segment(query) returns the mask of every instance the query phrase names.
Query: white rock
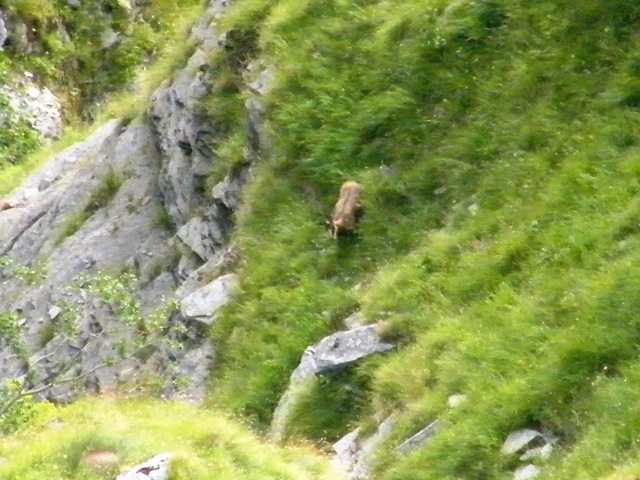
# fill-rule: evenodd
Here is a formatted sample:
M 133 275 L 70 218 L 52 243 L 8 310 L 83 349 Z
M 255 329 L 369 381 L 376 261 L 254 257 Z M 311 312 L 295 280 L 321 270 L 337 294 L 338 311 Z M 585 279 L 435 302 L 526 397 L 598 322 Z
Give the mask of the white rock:
M 455 394 L 457 395 L 453 395 L 448 398 L 447 403 L 450 408 L 454 408 L 460 405 L 466 401 L 467 397 L 466 395 L 462 394 Z
M 442 424 L 441 420 L 436 420 L 403 442 L 394 449 L 395 452 L 399 454 L 405 454 L 417 448 L 425 443 L 435 432 Z
M 52 306 L 49 310 L 48 312 L 49 318 L 53 320 L 54 319 L 60 314 L 62 310 L 60 307 L 56 306 Z
M 172 456 L 172 453 L 162 453 L 153 457 L 148 461 L 135 466 L 125 473 L 117 476 L 115 480 L 168 480 L 169 476 L 169 461 Z
M 520 458 L 520 460 L 525 461 L 537 458 L 544 460 L 548 460 L 550 458 L 553 448 L 553 444 L 547 444 L 543 446 L 527 450 Z
M 228 274 L 219 277 L 207 285 L 194 291 L 185 297 L 181 303 L 181 312 L 185 317 L 200 320 L 210 324 L 215 318 L 215 314 L 218 309 L 228 302 L 232 291 L 237 282 L 237 278 L 235 274 Z
M 529 480 L 534 478 L 538 476 L 540 472 L 539 467 L 530 464 L 519 468 L 514 472 L 513 480 Z
M 533 440 L 538 437 L 542 437 L 542 433 L 529 429 L 522 429 L 512 432 L 506 439 L 501 449 L 501 453 L 506 454 L 512 454 L 517 452 L 522 449 Z
M 343 437 L 331 446 L 336 453 L 336 455 L 331 459 L 335 466 L 346 472 L 350 470 L 354 462 L 354 455 L 358 452 L 357 439 L 360 432 L 360 428 L 357 428 Z

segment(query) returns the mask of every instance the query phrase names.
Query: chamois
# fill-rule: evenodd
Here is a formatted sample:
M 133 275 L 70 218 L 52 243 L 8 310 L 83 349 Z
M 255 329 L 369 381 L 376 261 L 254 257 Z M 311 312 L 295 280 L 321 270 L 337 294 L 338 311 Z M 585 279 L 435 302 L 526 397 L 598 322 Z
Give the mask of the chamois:
M 334 208 L 330 220 L 325 221 L 334 239 L 339 235 L 352 232 L 362 216 L 363 210 L 359 200 L 359 195 L 362 190 L 362 186 L 353 181 L 347 181 L 341 186 L 339 199 Z
M 0 200 L 0 212 L 4 211 L 5 210 L 17 207 L 22 205 L 23 204 L 12 201 Z

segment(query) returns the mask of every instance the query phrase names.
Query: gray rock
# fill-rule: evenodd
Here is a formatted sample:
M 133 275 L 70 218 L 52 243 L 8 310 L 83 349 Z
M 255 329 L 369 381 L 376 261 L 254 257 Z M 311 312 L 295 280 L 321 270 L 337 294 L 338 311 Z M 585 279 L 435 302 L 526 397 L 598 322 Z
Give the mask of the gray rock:
M 272 67 L 268 67 L 259 72 L 256 79 L 248 84 L 248 87 L 251 92 L 258 95 L 263 95 L 267 93 L 272 86 L 275 72 Z
M 8 31 L 5 25 L 4 14 L 0 11 L 0 51 L 2 51 L 5 43 L 8 37 Z
M 522 429 L 513 432 L 508 436 L 501 448 L 501 453 L 506 454 L 513 454 L 524 449 L 527 446 L 536 439 L 544 440 L 540 432 L 530 429 Z
M 434 434 L 436 430 L 442 426 L 442 422 L 440 420 L 436 420 L 403 442 L 394 449 L 395 452 L 399 454 L 405 454 L 421 446 Z
M 266 150 L 266 135 L 263 128 L 264 108 L 258 99 L 251 98 L 247 99 L 247 134 L 249 142 L 245 161 L 234 167 L 221 184 L 215 186 L 213 194 L 215 205 L 210 205 L 210 200 L 203 190 L 212 165 L 219 160 L 216 147 L 225 134 L 213 119 L 209 118 L 201 106 L 203 97 L 208 95 L 217 74 L 209 66 L 210 50 L 223 48 L 217 41 L 219 34 L 211 27 L 216 17 L 228 5 L 226 0 L 213 0 L 206 13 L 195 23 L 190 39 L 197 46 L 185 68 L 174 76 L 171 82 L 163 85 L 152 95 L 149 116 L 157 138 L 157 146 L 163 158 L 160 179 L 161 192 L 165 205 L 174 225 L 181 229 L 189 224 L 185 230 L 179 230 L 181 236 L 205 262 L 221 250 L 232 222 L 233 212 L 239 205 L 239 191 L 248 180 L 251 163 L 259 159 Z M 199 222 L 188 224 L 197 216 L 201 216 Z M 197 239 L 203 235 L 203 242 Z
M 377 333 L 377 325 L 368 325 L 343 332 L 338 332 L 325 338 L 319 343 L 313 347 L 314 373 L 321 374 L 337 368 L 343 367 L 356 361 L 375 353 L 385 352 L 393 348 L 393 344 L 382 341 Z
M 219 225 L 215 222 L 209 221 L 203 217 L 193 217 L 177 231 L 177 237 L 190 247 L 192 251 L 198 255 L 204 261 L 213 257 L 217 251 L 221 249 L 225 242 L 225 237 L 223 232 Z
M 149 461 L 136 465 L 126 472 L 117 476 L 115 480 L 168 480 L 170 471 L 169 470 L 170 465 L 169 462 L 173 454 L 169 453 L 164 453 L 153 456 Z
M 50 308 L 48 312 L 48 315 L 51 320 L 54 320 L 62 311 L 62 309 L 61 308 L 57 306 L 54 306 Z
M 120 35 L 111 28 L 107 28 L 102 32 L 101 39 L 101 47 L 104 49 L 109 49 L 120 41 Z
M 332 445 L 332 448 L 335 452 L 332 462 L 343 471 L 347 472 L 352 470 L 355 461 L 354 457 L 358 453 L 359 449 L 357 442 L 361 429 L 357 428 L 343 437 Z
M 395 415 L 391 415 L 381 422 L 376 431 L 373 435 L 365 439 L 360 438 L 361 433 L 360 429 L 356 429 L 348 434 L 333 445 L 333 448 L 336 454 L 332 459 L 334 466 L 347 475 L 350 480 L 363 480 L 369 477 L 371 464 L 374 452 L 376 448 L 384 439 L 388 437 L 396 420 Z
M 219 132 L 215 125 L 204 117 L 205 112 L 201 109 L 201 101 L 208 93 L 213 80 L 212 72 L 207 68 L 207 51 L 218 47 L 209 34 L 204 32 L 206 23 L 210 31 L 212 18 L 223 9 L 222 2 L 216 0 L 199 20 L 193 30 L 192 39 L 197 42 L 197 48 L 188 61 L 186 67 L 175 75 L 171 83 L 163 85 L 152 95 L 149 116 L 156 132 L 157 146 L 164 159 L 160 175 L 160 184 L 165 204 L 174 224 L 180 227 L 187 223 L 196 212 L 207 205 L 208 201 L 202 188 L 212 163 L 217 160 L 214 146 Z
M 4 310 L 19 312 L 22 334 L 35 366 L 27 377 L 25 367 L 8 348 L 0 348 L 0 378 L 29 379 L 29 387 L 42 387 L 57 379 L 79 378 L 43 391 L 40 397 L 68 401 L 82 390 L 99 392 L 155 375 L 165 384 L 164 394 L 202 398 L 213 348 L 207 341 L 202 320 L 210 321 L 221 298 L 208 281 L 227 261 L 227 241 L 244 185 L 250 180 L 250 166 L 264 153 L 263 106 L 257 99 L 251 99 L 247 114 L 249 143 L 245 162 L 235 166 L 215 189 L 213 200 L 203 188 L 212 162 L 217 160 L 215 148 L 220 133 L 214 123 L 204 116 L 200 106 L 216 75 L 207 63 L 219 35 L 210 26 L 227 1 L 213 0 L 195 26 L 190 37 L 196 48 L 186 67 L 154 93 L 148 118 L 138 118 L 127 124 L 114 119 L 97 128 L 88 138 L 51 157 L 8 196 L 13 207 L 0 212 L 0 252 L 17 264 L 46 272 L 46 279 L 31 284 L 0 268 L 0 302 Z M 168 335 L 172 343 L 149 337 L 145 346 L 121 362 L 110 364 L 120 340 L 132 338 L 137 327 L 122 324 L 112 310 L 85 291 L 67 290 L 82 274 L 94 275 L 101 271 L 117 272 L 126 269 L 138 278 L 132 292 L 145 317 L 165 298 L 172 298 L 182 281 L 189 280 L 179 292 L 187 318 L 173 311 L 166 324 L 178 327 Z M 56 98 L 26 75 L 11 85 L 0 86 L 0 93 L 19 102 L 20 111 L 32 112 L 34 127 L 53 139 L 59 110 Z M 27 31 L 21 46 L 21 28 L 27 26 L 0 13 L 0 17 L 11 40 L 11 50 L 29 53 Z M 67 318 L 68 305 L 79 305 L 78 332 L 71 339 L 61 333 L 52 337 L 51 326 Z M 156 222 L 155 211 L 166 209 L 179 233 L 175 236 Z M 135 1 L 118 0 L 122 8 L 135 14 Z M 22 102 L 38 102 L 44 109 L 30 111 Z M 115 174 L 119 180 L 115 186 L 105 186 Z M 188 387 L 182 386 L 184 378 L 194 379 Z M 224 291 L 233 276 L 224 276 Z M 200 270 L 204 262 L 210 270 Z M 188 303 L 200 295 L 199 302 Z
M 527 450 L 520 458 L 520 460 L 525 461 L 535 459 L 548 460 L 550 457 L 553 450 L 553 445 L 548 443 L 541 447 L 537 447 L 532 449 Z
M 9 83 L 0 87 L 0 96 L 5 97 L 14 112 L 15 120 L 24 119 L 30 122 L 34 130 L 47 140 L 58 138 L 62 130 L 61 106 L 57 98 L 46 88 L 37 86 L 27 75 L 23 77 L 18 77 Z
M 447 403 L 450 408 L 454 408 L 459 406 L 464 403 L 467 399 L 467 396 L 463 394 L 458 394 L 450 396 L 447 400 Z
M 235 274 L 228 274 L 219 277 L 207 285 L 193 292 L 185 297 L 181 303 L 181 311 L 184 317 L 191 319 L 196 319 L 205 323 L 210 324 L 215 318 L 215 312 L 229 301 L 231 294 L 237 283 L 237 278 Z
M 356 312 L 347 318 L 343 322 L 347 328 L 352 329 L 365 326 L 366 324 L 364 316 L 360 312 Z
M 76 291 L 66 292 L 65 288 L 81 273 L 93 273 L 128 264 L 139 277 L 147 277 L 157 261 L 155 257 L 165 255 L 169 233 L 155 224 L 153 217 L 154 208 L 159 208 L 157 177 L 159 160 L 150 129 L 139 119 L 123 130 L 118 121 L 108 122 L 86 140 L 69 148 L 52 158 L 32 174 L 10 197 L 27 199 L 22 207 L 0 212 L 0 252 L 21 265 L 30 265 L 34 258 L 43 259 L 46 279 L 31 286 L 10 275 L 0 286 L 0 301 L 5 309 L 23 312 L 25 323 L 22 328 L 28 348 L 35 353 L 33 358 L 47 357 L 35 367 L 33 387 L 44 386 L 53 378 L 70 378 L 82 374 L 82 382 L 65 383 L 44 392 L 43 397 L 61 400 L 71 400 L 79 387 L 98 392 L 113 388 L 119 380 L 119 371 L 139 370 L 145 361 L 135 357 L 112 367 L 101 366 L 114 354 L 117 338 L 132 335 L 105 307 Z M 79 320 L 79 334 L 71 340 L 59 336 L 42 347 L 40 341 L 43 324 L 41 319 L 54 320 L 63 313 L 62 300 L 83 305 L 83 315 Z M 61 236 L 68 218 L 91 201 L 92 191 L 100 187 L 102 180 L 112 170 L 122 175 L 122 183 L 109 200 L 73 231 Z M 158 282 L 154 280 L 140 286 L 135 293 L 143 305 L 158 304 L 158 298 L 172 295 L 176 281 Z M 0 350 L 0 373 L 4 378 L 24 375 L 24 366 L 16 362 L 8 349 Z M 52 176 L 58 179 L 43 192 L 33 187 Z M 138 206 L 144 197 L 154 198 L 144 210 Z M 149 371 L 154 371 L 154 364 L 148 364 Z
M 226 175 L 223 181 L 215 185 L 212 191 L 212 197 L 220 202 L 225 207 L 231 210 L 237 210 L 240 204 L 240 200 L 242 188 L 248 181 L 250 177 L 250 164 L 246 162 L 232 167 L 231 171 Z
M 325 338 L 315 345 L 309 347 L 304 351 L 300 363 L 290 377 L 288 388 L 280 399 L 273 416 L 270 433 L 273 438 L 282 439 L 286 433 L 288 415 L 298 400 L 297 393 L 302 385 L 314 376 L 324 374 L 347 366 L 370 355 L 387 351 L 393 348 L 393 344 L 382 341 L 376 332 L 376 325 L 368 325 L 350 330 L 333 334 Z
M 215 278 L 225 271 L 229 271 L 232 265 L 239 257 L 239 251 L 232 244 L 223 251 L 218 252 L 204 264 L 190 273 L 176 291 L 176 297 L 181 299 L 203 286 L 206 285 L 209 279 Z
M 28 28 L 24 21 L 16 15 L 8 12 L 4 12 L 3 17 L 3 22 L 7 31 L 7 35 L 3 44 L 5 46 L 8 38 L 11 43 L 11 49 L 22 54 L 27 54 L 31 53 L 35 50 L 34 46 L 30 44 L 28 36 Z
M 204 399 L 206 395 L 206 389 L 210 376 L 211 359 L 214 353 L 213 346 L 209 343 L 205 343 L 198 348 L 189 350 L 181 359 L 177 367 L 175 375 L 172 379 L 173 383 L 167 392 L 167 396 L 172 397 L 177 397 L 194 401 L 200 401 Z
M 521 467 L 517 469 L 514 473 L 513 480 L 529 480 L 534 478 L 538 476 L 540 472 L 540 468 L 534 465 L 529 464 Z

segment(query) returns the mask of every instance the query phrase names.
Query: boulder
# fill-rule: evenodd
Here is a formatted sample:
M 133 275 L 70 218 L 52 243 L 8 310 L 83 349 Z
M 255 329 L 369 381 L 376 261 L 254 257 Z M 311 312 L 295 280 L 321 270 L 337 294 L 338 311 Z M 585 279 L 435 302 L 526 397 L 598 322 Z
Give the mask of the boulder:
M 346 366 L 372 354 L 388 351 L 395 346 L 390 343 L 384 342 L 377 333 L 377 325 L 366 325 L 342 332 L 335 333 L 325 338 L 315 345 L 307 349 L 313 365 L 314 374 L 320 374 Z
M 291 375 L 287 389 L 281 398 L 275 410 L 270 432 L 273 438 L 283 439 L 286 429 L 287 416 L 298 400 L 297 394 L 303 384 L 314 376 L 325 374 L 338 370 L 372 354 L 384 352 L 394 348 L 394 345 L 383 341 L 377 333 L 377 325 L 367 325 L 350 330 L 335 333 L 323 339 L 319 343 L 309 347 L 305 350 L 298 366 Z
M 181 311 L 184 317 L 190 319 L 195 319 L 204 323 L 209 324 L 215 320 L 215 314 L 217 310 L 229 301 L 232 292 L 237 283 L 237 276 L 234 274 L 228 274 L 219 277 L 207 285 L 191 293 L 184 298 L 181 303 Z

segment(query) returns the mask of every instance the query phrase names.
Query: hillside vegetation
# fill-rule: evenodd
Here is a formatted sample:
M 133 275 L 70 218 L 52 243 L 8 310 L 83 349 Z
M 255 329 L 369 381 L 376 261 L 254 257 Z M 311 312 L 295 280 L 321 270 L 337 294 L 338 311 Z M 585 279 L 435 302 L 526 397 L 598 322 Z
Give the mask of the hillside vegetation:
M 277 449 L 260 443 L 242 428 L 219 413 L 205 411 L 184 403 L 134 400 L 124 401 L 103 397 L 99 399 L 84 399 L 65 409 L 45 408 L 29 428 L 12 437 L 0 439 L 0 455 L 12 461 L 0 463 L 0 478 L 7 480 L 34 480 L 44 478 L 93 480 L 112 478 L 121 470 L 126 470 L 160 452 L 173 452 L 171 480 L 239 479 L 260 480 L 328 480 L 336 478 L 321 459 L 308 449 L 299 448 Z M 86 459 L 93 452 L 113 452 L 119 460 L 110 464 L 96 465 Z
M 287 424 L 290 442 L 305 441 L 323 449 L 357 426 L 372 434 L 380 420 L 394 413 L 397 423 L 375 455 L 373 477 L 382 480 L 508 480 L 519 463 L 499 451 L 510 431 L 527 427 L 555 434 L 559 440 L 537 479 L 627 480 L 640 475 L 640 313 L 640 2 L 627 0 L 234 0 L 216 28 L 235 31 L 238 40 L 231 52 L 211 59 L 219 78 L 203 106 L 227 137 L 216 149 L 224 161 L 211 167 L 210 182 L 215 184 L 229 167 L 245 160 L 242 69 L 251 59 L 274 68 L 276 82 L 264 99 L 272 148 L 255 167 L 233 238 L 239 250 L 237 295 L 211 328 L 217 351 L 209 407 L 247 420 L 256 432 L 265 432 L 291 374 L 306 347 L 344 326 L 342 321 L 357 309 L 398 347 L 394 351 L 314 381 Z M 85 471 L 77 459 L 88 448 L 113 448 L 126 455 L 176 449 L 178 478 L 211 478 L 211 463 L 227 469 L 219 478 L 331 478 L 316 456 L 309 464 L 303 451 L 259 446 L 239 428 L 240 441 L 217 438 L 215 433 L 240 427 L 190 407 L 149 402 L 114 404 L 109 398 L 83 402 L 55 414 L 66 417 L 64 437 L 41 420 L 0 442 L 0 455 L 13 461 L 0 465 L 0 478 L 41 478 L 43 472 L 61 471 L 57 478 L 104 478 Z M 357 236 L 332 240 L 322 226 L 345 180 L 361 182 L 366 212 Z M 135 27 L 125 58 L 146 61 L 162 40 L 151 23 Z M 437 418 L 445 425 L 422 447 L 404 456 L 394 453 L 395 446 Z M 120 87 L 132 79 L 130 64 L 113 72 L 89 55 L 100 82 Z M 0 65 L 31 65 L 44 79 L 57 64 L 14 56 Z M 142 107 L 125 96 L 112 110 L 134 116 Z M 178 40 L 161 71 L 168 72 L 184 57 Z M 448 396 L 465 393 L 467 401 L 454 410 L 447 406 Z M 54 8 L 53 0 L 8 2 L 12 8 L 40 4 Z M 34 25 L 47 24 L 50 9 L 34 10 Z M 81 93 L 94 101 L 112 90 L 107 87 Z M 194 12 L 193 3 L 185 0 L 175 11 Z M 157 3 L 166 16 L 171 8 L 165 1 Z M 75 108 L 76 115 L 92 117 L 94 113 Z
M 276 84 L 267 99 L 274 151 L 256 170 L 235 237 L 242 252 L 240 294 L 213 329 L 220 351 L 213 394 L 216 404 L 253 417 L 258 428 L 266 426 L 304 348 L 338 328 L 347 315 L 359 308 L 370 322 L 382 322 L 385 336 L 399 343 L 396 352 L 318 382 L 289 428 L 292 436 L 333 441 L 360 423 L 370 429 L 374 420 L 396 411 L 401 416 L 378 459 L 376 479 L 508 479 L 515 464 L 498 453 L 502 442 L 514 428 L 533 427 L 558 434 L 560 441 L 541 479 L 607 478 L 620 468 L 630 475 L 639 473 L 637 429 L 640 425 L 640 405 L 637 401 L 640 287 L 639 201 L 640 5 L 630 0 L 573 2 L 528 0 L 266 1 L 237 1 L 224 25 L 257 31 L 260 56 L 276 68 Z M 363 183 L 366 212 L 358 239 L 330 240 L 319 225 L 334 204 L 340 184 L 348 178 Z M 438 417 L 447 422 L 425 447 L 402 458 L 386 451 Z M 445 407 L 448 395 L 468 394 L 468 403 L 452 412 Z M 392 168 L 390 175 L 380 172 L 381 164 Z

